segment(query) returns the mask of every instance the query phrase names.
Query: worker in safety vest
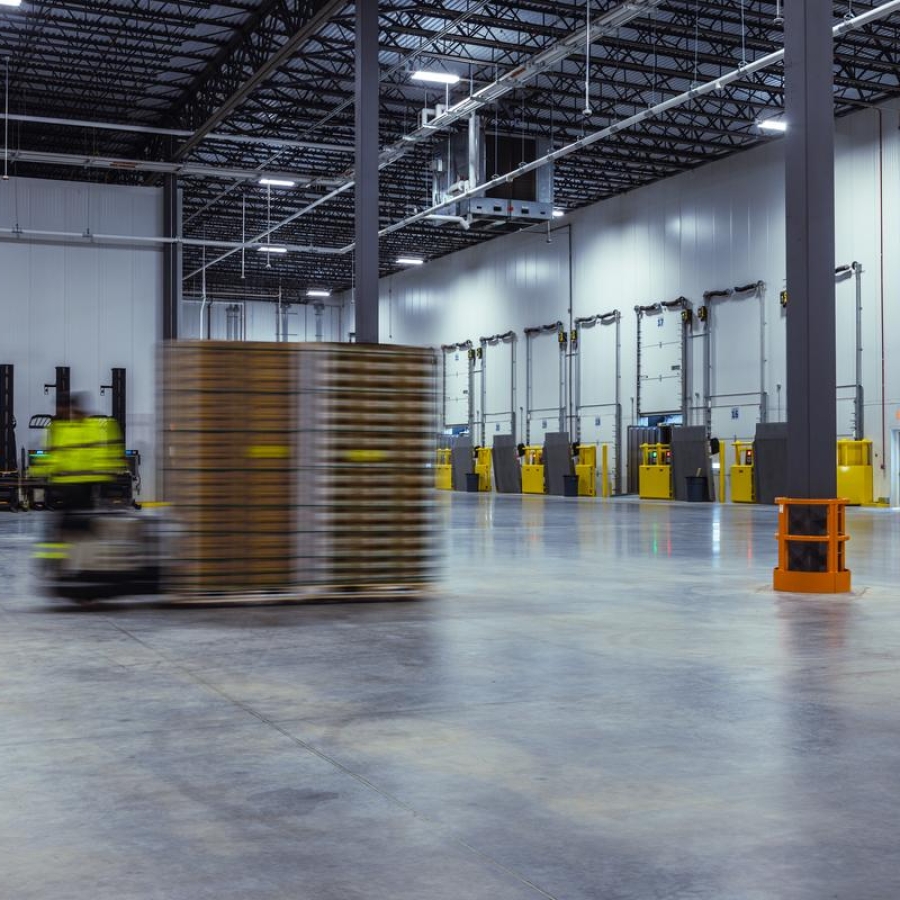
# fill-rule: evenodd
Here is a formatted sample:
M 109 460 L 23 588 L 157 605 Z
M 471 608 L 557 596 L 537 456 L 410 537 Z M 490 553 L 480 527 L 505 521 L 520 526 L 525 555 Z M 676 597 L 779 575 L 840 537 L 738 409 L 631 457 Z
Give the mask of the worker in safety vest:
M 42 469 L 55 494 L 61 499 L 66 510 L 87 510 L 96 507 L 101 485 L 115 480 L 119 475 L 127 470 L 122 433 L 115 419 L 87 415 L 83 397 L 76 395 L 71 398 L 69 418 L 55 418 L 49 426 Z

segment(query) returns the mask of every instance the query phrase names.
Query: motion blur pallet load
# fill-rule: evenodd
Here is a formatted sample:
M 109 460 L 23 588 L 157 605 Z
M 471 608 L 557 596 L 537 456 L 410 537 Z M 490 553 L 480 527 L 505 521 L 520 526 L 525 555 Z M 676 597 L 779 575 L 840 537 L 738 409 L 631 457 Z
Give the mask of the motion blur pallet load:
M 172 500 L 178 530 L 164 574 L 164 590 L 171 600 L 210 602 L 340 596 L 367 597 L 418 595 L 433 580 L 436 564 L 428 458 L 435 411 L 433 357 L 428 350 L 390 346 L 213 342 L 172 343 L 164 349 L 165 491 Z

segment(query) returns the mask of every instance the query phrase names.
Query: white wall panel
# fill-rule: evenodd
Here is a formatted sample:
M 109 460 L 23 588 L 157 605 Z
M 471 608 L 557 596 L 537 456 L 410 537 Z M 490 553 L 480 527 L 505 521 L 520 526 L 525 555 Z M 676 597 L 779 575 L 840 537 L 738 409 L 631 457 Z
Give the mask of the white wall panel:
M 15 410 L 18 423 L 17 440 L 20 447 L 40 447 L 44 433 L 27 429 L 31 415 L 54 412 L 55 398 L 52 388 L 45 396 L 43 385 L 55 381 L 55 366 L 70 366 L 73 391 L 87 392 L 96 411 L 109 414 L 111 397 L 100 395 L 100 385 L 110 383 L 112 367 L 127 368 L 127 422 L 129 446 L 142 454 L 145 499 L 155 497 L 155 354 L 159 331 L 162 291 L 162 252 L 159 248 L 116 246 L 30 239 L 27 230 L 134 235 L 160 235 L 162 224 L 161 192 L 153 189 L 15 178 L 0 184 L 0 227 L 20 226 L 27 234 L 19 239 L 0 241 L 0 266 L 5 284 L 0 294 L 0 316 L 11 325 L 0 334 L 0 361 L 15 365 Z

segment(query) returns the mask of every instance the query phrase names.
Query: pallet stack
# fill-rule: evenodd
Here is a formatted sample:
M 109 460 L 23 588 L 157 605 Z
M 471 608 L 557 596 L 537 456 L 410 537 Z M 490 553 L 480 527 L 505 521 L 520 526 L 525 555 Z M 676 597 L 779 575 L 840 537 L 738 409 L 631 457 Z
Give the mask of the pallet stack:
M 164 350 L 165 491 L 174 505 L 176 524 L 165 588 L 174 597 L 188 600 L 301 599 L 305 597 L 391 595 L 419 592 L 434 576 L 435 557 L 428 462 L 434 427 L 434 360 L 430 351 L 403 347 L 326 344 L 276 344 L 203 341 L 173 343 Z
M 384 590 L 398 585 L 421 586 L 432 578 L 434 559 L 432 524 L 433 504 L 430 463 L 435 421 L 433 354 L 419 349 L 384 346 L 308 344 L 300 353 L 299 449 L 301 464 L 299 475 L 301 555 L 304 547 L 314 548 L 308 571 L 317 583 L 339 590 Z

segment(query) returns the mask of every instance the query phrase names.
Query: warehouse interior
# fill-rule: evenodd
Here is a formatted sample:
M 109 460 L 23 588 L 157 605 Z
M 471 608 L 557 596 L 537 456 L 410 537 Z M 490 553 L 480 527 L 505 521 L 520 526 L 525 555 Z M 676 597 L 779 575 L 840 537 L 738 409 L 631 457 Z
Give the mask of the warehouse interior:
M 724 898 L 895 898 L 900 891 L 896 858 L 900 617 L 895 602 L 900 496 L 900 332 L 894 324 L 900 257 L 900 0 L 448 0 L 229 0 L 225 2 L 0 0 L 3 145 L 0 181 L 0 566 L 0 895 L 21 898 Z M 52 429 L 80 403 L 121 428 L 122 466 L 94 499 L 83 544 L 68 544 L 66 495 L 53 471 Z

